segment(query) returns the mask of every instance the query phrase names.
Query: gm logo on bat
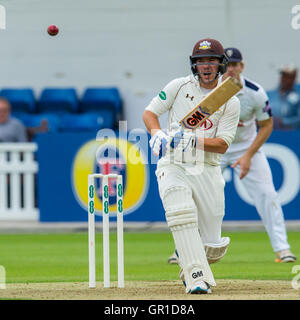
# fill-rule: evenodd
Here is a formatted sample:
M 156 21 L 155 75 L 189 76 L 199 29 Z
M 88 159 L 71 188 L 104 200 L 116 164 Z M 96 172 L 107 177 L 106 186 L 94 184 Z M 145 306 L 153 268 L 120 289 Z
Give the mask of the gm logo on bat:
M 208 113 L 204 112 L 200 106 L 199 106 L 197 111 L 194 112 L 183 120 L 182 121 L 181 123 L 187 128 L 191 129 L 198 125 L 198 123 L 204 119 L 205 117 L 210 116 L 210 113 Z

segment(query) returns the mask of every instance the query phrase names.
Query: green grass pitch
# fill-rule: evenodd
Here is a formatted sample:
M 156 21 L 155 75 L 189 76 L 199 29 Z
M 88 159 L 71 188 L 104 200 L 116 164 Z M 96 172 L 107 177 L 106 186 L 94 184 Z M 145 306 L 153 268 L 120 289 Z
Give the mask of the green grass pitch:
M 52 234 L 0 234 L 0 265 L 5 266 L 7 283 L 56 282 L 88 282 L 88 238 L 87 233 L 78 233 L 60 234 L 54 233 Z M 293 278 L 292 268 L 298 261 L 293 264 L 274 263 L 275 256 L 266 233 L 262 232 L 233 232 L 223 234 L 223 236 L 230 236 L 231 242 L 228 252 L 221 262 L 211 265 L 214 274 L 216 279 L 282 280 L 289 280 Z M 168 265 L 167 259 L 173 251 L 173 241 L 170 233 L 160 233 L 156 232 L 150 233 L 126 233 L 124 235 L 125 265 L 125 281 L 151 281 L 178 280 L 178 265 Z M 116 233 L 111 232 L 110 238 L 111 242 L 111 281 L 117 281 Z M 102 266 L 102 235 L 97 232 L 96 255 L 97 281 L 103 281 Z M 293 252 L 300 258 L 300 232 L 289 232 L 288 237 Z

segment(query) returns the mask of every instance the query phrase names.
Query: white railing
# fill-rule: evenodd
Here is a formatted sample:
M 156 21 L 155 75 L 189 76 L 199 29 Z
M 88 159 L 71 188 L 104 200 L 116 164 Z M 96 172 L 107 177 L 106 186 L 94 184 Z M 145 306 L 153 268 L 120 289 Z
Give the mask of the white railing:
M 37 144 L 33 143 L 0 143 L 0 220 L 32 220 L 37 221 L 39 218 L 39 211 L 35 205 L 35 175 L 38 170 L 38 165 L 34 158 L 34 153 L 37 149 Z

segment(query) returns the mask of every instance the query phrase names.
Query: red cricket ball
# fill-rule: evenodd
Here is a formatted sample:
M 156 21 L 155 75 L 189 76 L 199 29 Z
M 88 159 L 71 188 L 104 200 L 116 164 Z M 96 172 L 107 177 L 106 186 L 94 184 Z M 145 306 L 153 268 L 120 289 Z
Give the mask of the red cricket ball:
M 50 36 L 54 36 L 58 34 L 59 30 L 57 26 L 55 25 L 50 25 L 47 30 L 47 31 Z

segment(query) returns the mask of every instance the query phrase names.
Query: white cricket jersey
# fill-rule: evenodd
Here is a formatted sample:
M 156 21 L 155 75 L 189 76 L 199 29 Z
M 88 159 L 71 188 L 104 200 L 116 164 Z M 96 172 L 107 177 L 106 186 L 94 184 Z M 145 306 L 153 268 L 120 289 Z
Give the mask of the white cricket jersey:
M 240 75 L 240 77 L 243 87 L 236 95 L 240 101 L 240 118 L 236 134 L 234 139 L 231 145 L 226 152 L 236 152 L 236 151 L 248 149 L 253 142 L 255 138 L 257 133 L 256 120 L 261 121 L 269 119 L 271 116 L 271 109 L 269 105 L 268 97 L 264 89 L 258 84 Z
M 175 122 L 179 123 L 182 118 L 198 105 L 208 92 L 204 93 L 200 86 L 199 81 L 192 75 L 176 79 L 167 84 L 163 90 L 155 97 L 152 100 L 145 110 L 151 111 L 159 117 L 166 112 L 168 112 L 168 126 L 167 130 L 170 130 L 171 123 Z M 218 137 L 223 139 L 229 146 L 234 139 L 239 117 L 239 100 L 235 97 L 232 98 L 204 122 L 198 130 L 203 130 L 203 136 L 206 138 L 214 138 Z M 210 152 L 205 152 L 204 163 L 215 166 L 220 164 L 220 159 L 222 154 Z M 163 164 L 164 158 L 160 158 L 158 165 Z

